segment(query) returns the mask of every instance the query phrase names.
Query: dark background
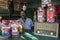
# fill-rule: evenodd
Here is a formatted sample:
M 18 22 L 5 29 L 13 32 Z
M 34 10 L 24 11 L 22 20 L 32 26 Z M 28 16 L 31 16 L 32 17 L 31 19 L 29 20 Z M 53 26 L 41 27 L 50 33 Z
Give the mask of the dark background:
M 27 11 L 26 9 L 27 13 L 27 16 L 33 20 L 33 13 L 35 8 L 39 5 L 41 5 L 41 0 L 23 0 L 20 2 L 24 2 L 24 1 L 28 2 Z M 16 19 L 20 18 L 20 14 L 19 16 L 20 12 L 21 11 L 14 10 L 14 14 L 13 12 L 9 13 L 11 12 L 7 9 L 4 9 L 0 8 L 0 16 L 4 16 L 3 17 L 2 19 L 10 19 L 10 15 L 9 14 L 13 15 L 12 16 L 11 20 L 12 19 Z M 59 19 L 60 11 L 60 0 L 52 0 L 52 4 L 55 5 L 56 9 L 56 14 L 59 16 L 57 16 L 59 20 L 60 18 Z M 11 6 L 11 8 L 12 8 L 12 7 Z

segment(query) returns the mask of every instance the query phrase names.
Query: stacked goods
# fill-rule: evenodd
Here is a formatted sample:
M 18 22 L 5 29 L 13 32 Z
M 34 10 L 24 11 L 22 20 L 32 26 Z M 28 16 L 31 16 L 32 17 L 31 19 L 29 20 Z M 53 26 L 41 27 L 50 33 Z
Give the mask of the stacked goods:
M 10 20 L 11 30 L 12 38 L 15 40 L 19 40 L 19 29 L 18 31 L 19 25 L 19 21 L 17 20 Z
M 2 21 L 0 21 L 1 31 L 0 32 L 1 32 L 2 36 L 4 36 L 4 37 L 9 38 L 12 35 L 13 39 L 18 39 L 19 38 L 19 31 L 21 33 L 23 32 L 23 27 L 22 24 L 19 22 L 19 20 L 2 20 Z M 2 32 L 1 31 L 2 31 Z
M 10 28 L 9 21 L 7 20 L 2 20 L 1 28 L 2 32 L 2 36 L 9 37 L 10 35 Z
M 12 29 L 12 36 L 18 36 L 19 35 L 18 28 L 19 27 L 18 24 L 18 20 L 10 20 L 10 24 Z
M 38 22 L 44 22 L 45 18 L 44 16 L 45 14 L 44 15 L 45 12 L 43 8 L 42 7 L 38 7 L 37 14 L 37 16 L 38 20 L 37 18 Z
M 47 11 L 47 22 L 55 22 L 55 7 L 53 6 L 48 6 Z
M 58 37 L 58 26 L 57 27 L 58 23 L 55 24 L 54 22 L 55 22 L 55 17 L 56 15 L 55 15 L 55 7 L 52 5 L 51 0 L 42 0 L 42 4 L 41 7 L 38 7 L 38 10 L 37 10 L 37 19 L 38 19 L 38 22 L 35 22 L 34 25 L 36 27 L 34 28 L 34 34 L 36 34 L 36 35 L 49 36 L 49 37 Z M 45 21 L 47 21 L 47 22 L 44 22 L 44 20 L 46 18 L 46 20 Z M 44 23 L 40 23 L 40 22 L 44 22 Z M 46 17 L 44 18 L 44 16 Z M 55 26 L 56 28 L 54 28 Z M 48 2 L 48 1 L 50 1 Z M 43 8 L 45 8 L 43 9 Z M 50 22 L 48 23 L 48 22 Z M 45 10 L 44 10 L 45 9 Z M 44 13 L 45 13 L 45 14 Z M 35 14 L 36 15 L 36 14 Z M 36 18 L 35 18 L 36 19 Z M 45 27 L 45 28 L 44 28 Z

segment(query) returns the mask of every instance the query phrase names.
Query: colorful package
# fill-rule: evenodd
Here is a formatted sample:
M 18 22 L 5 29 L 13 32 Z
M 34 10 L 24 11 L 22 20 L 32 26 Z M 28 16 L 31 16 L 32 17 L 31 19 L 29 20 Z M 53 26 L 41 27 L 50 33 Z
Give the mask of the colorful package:
M 44 14 L 45 16 L 44 12 L 45 13 L 43 8 L 39 7 L 38 6 L 37 14 L 38 22 L 44 22 L 45 19 Z
M 55 7 L 53 6 L 49 6 L 47 10 L 47 22 L 55 22 Z
M 23 27 L 21 23 L 19 25 L 19 32 L 22 33 L 23 31 Z
M 5 36 L 10 36 L 10 27 L 8 27 L 4 26 L 6 27 L 2 27 L 2 35 Z
M 2 32 L 2 36 L 6 36 L 9 37 L 10 35 L 10 27 L 9 20 L 2 20 L 1 28 Z
M 16 36 L 19 35 L 18 26 L 19 28 L 18 20 L 10 20 L 10 22 L 12 30 L 12 36 Z

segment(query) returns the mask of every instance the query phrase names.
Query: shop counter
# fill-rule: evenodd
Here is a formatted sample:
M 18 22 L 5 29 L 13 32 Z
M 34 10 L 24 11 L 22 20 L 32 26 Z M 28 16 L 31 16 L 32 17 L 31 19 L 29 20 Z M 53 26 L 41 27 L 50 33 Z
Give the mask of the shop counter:
M 59 40 L 59 38 L 48 37 L 44 36 L 34 35 L 34 33 L 30 31 L 27 31 L 19 35 L 19 38 L 16 40 Z M 9 40 L 13 40 L 15 38 L 9 38 Z

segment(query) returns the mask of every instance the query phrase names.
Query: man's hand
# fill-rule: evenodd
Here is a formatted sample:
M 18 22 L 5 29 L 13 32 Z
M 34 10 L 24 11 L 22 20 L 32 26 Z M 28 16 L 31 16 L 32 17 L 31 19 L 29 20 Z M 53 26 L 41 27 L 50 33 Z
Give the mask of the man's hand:
M 35 26 L 31 27 L 31 31 L 34 32 L 34 27 Z

